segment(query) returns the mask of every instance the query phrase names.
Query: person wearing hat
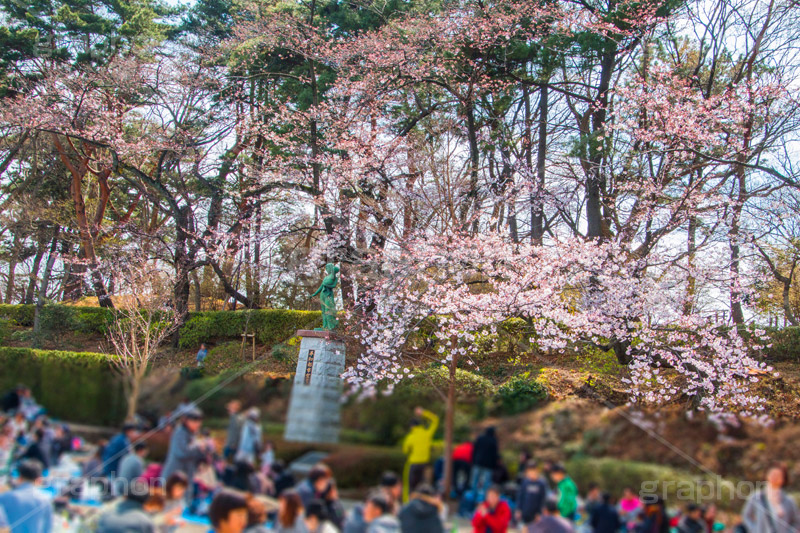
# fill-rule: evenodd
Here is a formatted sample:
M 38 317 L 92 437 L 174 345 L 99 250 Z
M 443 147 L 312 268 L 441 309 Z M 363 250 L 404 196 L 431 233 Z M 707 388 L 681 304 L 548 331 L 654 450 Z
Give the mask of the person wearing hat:
M 174 473 L 180 471 L 187 475 L 187 479 L 193 479 L 195 469 L 199 460 L 205 456 L 205 449 L 196 438 L 202 424 L 202 413 L 199 409 L 195 408 L 186 412 L 181 421 L 176 427 L 171 435 L 168 453 L 162 472 L 161 477 L 167 479 Z M 190 491 L 187 491 L 187 499 L 191 498 Z
M 240 463 L 246 463 L 252 466 L 255 465 L 256 460 L 261 448 L 261 437 L 260 414 L 259 408 L 252 407 L 246 411 L 244 423 L 243 422 L 237 450 L 235 457 L 235 462 Z

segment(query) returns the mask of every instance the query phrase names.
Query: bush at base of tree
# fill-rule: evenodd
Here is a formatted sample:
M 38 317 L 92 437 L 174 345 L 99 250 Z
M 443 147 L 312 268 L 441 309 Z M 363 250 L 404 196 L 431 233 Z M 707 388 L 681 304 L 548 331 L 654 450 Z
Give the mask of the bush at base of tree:
M 538 381 L 528 372 L 511 378 L 508 381 L 499 387 L 497 393 L 498 407 L 503 414 L 510 415 L 518 414 L 532 409 L 548 398 L 548 392 L 544 385 Z

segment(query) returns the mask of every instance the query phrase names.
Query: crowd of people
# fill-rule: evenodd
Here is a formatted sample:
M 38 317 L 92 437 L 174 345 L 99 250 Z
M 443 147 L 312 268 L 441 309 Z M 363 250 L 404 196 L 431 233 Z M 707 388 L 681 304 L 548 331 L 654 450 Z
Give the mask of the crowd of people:
M 515 478 L 503 467 L 497 433 L 491 427 L 453 449 L 450 483 L 444 483 L 442 460 L 433 461 L 433 440 L 440 418 L 428 410 L 417 407 L 411 429 L 401 445 L 407 459 L 403 474 L 386 471 L 362 501 L 345 511 L 332 470 L 325 463 L 316 464 L 299 483 L 276 457 L 273 444 L 263 439 L 258 408 L 245 409 L 237 399 L 227 403 L 228 420 L 224 441 L 220 447 L 203 427 L 203 412 L 187 399 L 161 420 L 156 430 L 170 435 L 164 464 L 148 462 L 149 441 L 138 424 L 125 424 L 118 433 L 98 446 L 96 453 L 82 463 L 82 483 L 71 483 L 53 498 L 38 488 L 48 469 L 57 466 L 62 455 L 80 446 L 80 439 L 73 439 L 67 426 L 50 421 L 41 409 L 20 408 L 34 403 L 29 390 L 21 386 L 3 397 L 3 407 L 10 408 L 0 416 L 0 476 L 12 483 L 10 489 L 0 493 L 0 531 L 15 533 L 48 533 L 59 530 L 65 504 L 93 484 L 100 487 L 105 504 L 75 529 L 105 533 L 150 532 L 168 533 L 178 530 L 189 516 L 204 517 L 217 533 L 444 533 L 449 517 L 443 487 L 451 486 L 450 498 L 459 502 L 457 514 L 471 522 L 473 533 L 505 533 L 513 530 L 528 533 L 708 533 L 726 530 L 716 517 L 716 507 L 687 504 L 677 513 L 670 513 L 664 499 L 628 488 L 615 496 L 592 484 L 582 493 L 563 464 L 537 461 L 530 453 L 522 453 Z M 785 490 L 789 475 L 784 467 L 774 466 L 767 472 L 765 488 L 752 494 L 744 507 L 738 532 L 800 533 L 800 511 Z

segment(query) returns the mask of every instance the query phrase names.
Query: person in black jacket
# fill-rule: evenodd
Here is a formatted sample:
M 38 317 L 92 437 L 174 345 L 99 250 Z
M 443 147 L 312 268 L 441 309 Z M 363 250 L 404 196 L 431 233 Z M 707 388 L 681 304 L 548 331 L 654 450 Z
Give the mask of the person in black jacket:
M 492 476 L 499 463 L 499 449 L 494 427 L 488 427 L 476 440 L 473 447 L 473 462 L 471 480 L 472 490 L 478 493 L 484 492 L 492 483 Z
M 526 526 L 536 521 L 541 514 L 545 502 L 547 498 L 548 486 L 542 477 L 540 468 L 538 462 L 531 460 L 524 465 L 524 474 L 518 489 L 516 505 L 516 514 L 517 520 Z
M 681 519 L 678 525 L 678 531 L 681 533 L 705 533 L 706 530 L 706 526 L 703 522 L 703 509 L 699 506 L 693 503 L 691 503 L 687 506 L 685 515 Z
M 426 484 L 422 484 L 411 494 L 409 503 L 403 507 L 399 514 L 401 533 L 444 533 L 444 528 L 440 514 L 442 503 L 431 486 Z
M 601 497 L 602 502 L 594 506 L 589 519 L 594 533 L 617 533 L 624 525 L 615 506 L 612 503 L 611 494 L 604 492 Z
M 16 412 L 19 408 L 21 404 L 21 398 L 26 390 L 26 386 L 19 384 L 13 389 L 7 392 L 3 397 L 1 403 L 2 411 L 7 413 Z
M 51 460 L 49 450 L 45 440 L 45 430 L 41 428 L 36 430 L 34 440 L 28 447 L 20 459 L 34 459 L 39 461 L 43 465 L 44 469 L 48 469 L 51 465 Z

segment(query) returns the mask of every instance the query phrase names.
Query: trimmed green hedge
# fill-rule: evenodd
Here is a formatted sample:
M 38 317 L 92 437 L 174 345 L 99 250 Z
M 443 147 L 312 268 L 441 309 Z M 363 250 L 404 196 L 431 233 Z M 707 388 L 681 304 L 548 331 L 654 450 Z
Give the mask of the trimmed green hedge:
M 47 309 L 57 309 L 60 321 L 67 315 L 66 320 L 67 325 L 85 333 L 91 333 L 106 334 L 106 325 L 113 317 L 112 311 L 106 308 L 94 307 L 71 306 L 56 304 L 48 304 L 44 307 L 43 320 L 47 320 Z M 13 321 L 16 325 L 24 327 L 33 327 L 35 310 L 35 305 L 29 304 L 18 304 L 14 305 L 0 304 L 0 318 L 5 318 Z M 45 330 L 47 325 L 43 324 Z
M 180 331 L 180 347 L 185 348 L 199 347 L 200 343 L 215 340 L 240 340 L 246 324 L 249 333 L 255 333 L 257 341 L 261 344 L 269 345 L 278 343 L 292 337 L 298 329 L 312 329 L 321 325 L 321 313 L 317 311 L 302 311 L 266 309 L 247 311 L 212 311 L 191 313 L 189 319 Z
M 576 458 L 566 462 L 566 469 L 578 487 L 586 487 L 591 483 L 596 483 L 611 494 L 620 495 L 625 487 L 631 487 L 634 491 L 665 496 L 668 503 L 695 501 L 709 502 L 709 496 L 714 495 L 713 501 L 723 508 L 730 508 L 738 505 L 735 498 L 736 494 L 728 480 L 722 478 L 705 475 L 693 475 L 688 472 L 661 465 L 622 460 L 614 458 Z
M 116 426 L 124 419 L 126 402 L 122 386 L 105 354 L 83 352 L 47 351 L 24 348 L 2 347 L 0 351 L 0 391 L 5 391 L 20 383 L 29 386 L 37 402 L 43 406 L 51 416 L 69 421 L 99 425 Z
M 269 309 L 246 311 L 214 311 L 192 312 L 180 332 L 180 347 L 185 348 L 197 348 L 200 343 L 215 340 L 240 340 L 246 324 L 249 333 L 255 332 L 258 343 L 270 345 L 278 343 L 292 337 L 297 329 L 312 329 L 321 325 L 321 313 L 317 311 L 301 311 Z M 113 319 L 113 311 L 104 308 L 96 307 L 68 306 L 57 304 L 48 304 L 46 308 L 58 308 L 59 315 L 70 315 L 67 322 L 78 331 L 105 335 L 107 323 Z M 18 326 L 33 327 L 35 306 L 27 304 L 8 305 L 0 303 L 0 317 L 13 321 Z

